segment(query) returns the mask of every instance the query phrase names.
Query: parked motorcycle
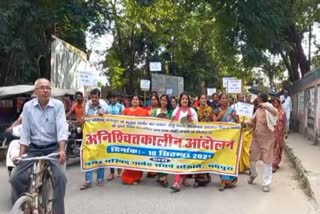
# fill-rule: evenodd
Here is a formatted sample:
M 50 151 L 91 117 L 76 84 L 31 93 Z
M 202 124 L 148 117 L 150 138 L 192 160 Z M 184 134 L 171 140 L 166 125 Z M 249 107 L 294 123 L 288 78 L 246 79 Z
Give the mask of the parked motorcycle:
M 81 126 L 77 121 L 69 120 L 68 119 L 68 123 L 69 129 L 68 127 L 69 132 L 69 136 L 67 144 L 66 151 L 67 159 L 72 158 L 76 158 L 80 157 L 80 153 L 82 141 L 82 130 Z
M 11 176 L 11 173 L 12 171 L 15 167 L 15 165 L 12 160 L 13 158 L 18 156 L 20 151 L 20 143 L 19 145 L 20 132 L 22 125 L 17 125 L 19 126 L 14 127 L 11 134 L 15 139 L 10 141 L 7 151 L 6 156 L 6 166 L 8 170 L 9 176 Z

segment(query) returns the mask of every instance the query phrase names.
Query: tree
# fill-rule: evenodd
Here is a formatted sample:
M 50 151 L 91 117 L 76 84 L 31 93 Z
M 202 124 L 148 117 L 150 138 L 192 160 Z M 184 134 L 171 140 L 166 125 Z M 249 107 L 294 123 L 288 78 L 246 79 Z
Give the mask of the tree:
M 210 17 L 210 8 L 205 4 L 199 5 L 196 10 L 192 10 L 193 6 L 186 2 L 182 1 L 170 2 L 172 1 L 154 1 L 152 5 L 138 4 L 134 1 L 113 1 L 112 6 L 112 14 L 113 26 L 112 30 L 114 38 L 114 42 L 110 50 L 111 54 L 107 54 L 105 66 L 106 65 L 110 77 L 116 69 L 112 69 L 112 62 L 116 55 L 122 69 L 123 73 L 119 72 L 117 73 L 123 81 L 122 85 L 127 86 L 127 91 L 134 91 L 133 80 L 133 73 L 137 78 L 150 77 L 150 73 L 148 68 L 149 62 L 154 60 L 162 62 L 165 68 L 164 73 L 181 76 L 185 77 L 185 85 L 188 85 L 188 91 L 198 93 L 200 81 L 205 80 L 214 84 L 218 78 L 218 69 L 215 57 L 215 52 L 213 36 L 214 22 Z
M 82 1 L 60 0 L 56 1 L 40 0 L 22 0 L 14 1 L 4 0 L 0 6 L 0 84 L 3 85 L 33 82 L 36 78 L 41 77 L 50 78 L 50 47 L 52 39 L 51 36 L 53 34 L 58 36 L 81 49 L 86 51 L 85 40 L 85 32 L 89 29 L 91 32 L 99 34 L 103 33 L 107 30 L 106 25 L 109 21 L 108 8 L 103 0 L 93 1 Z
M 250 66 L 254 65 L 259 66 L 263 60 L 263 53 L 268 50 L 273 54 L 279 54 L 283 60 L 289 73 L 290 80 L 294 81 L 300 78 L 299 70 L 302 76 L 310 70 L 310 64 L 306 58 L 304 51 L 301 44 L 303 35 L 314 22 L 319 21 L 319 15 L 318 4 L 316 0 L 271 0 L 267 1 L 257 0 L 232 0 L 224 1 L 220 1 L 208 1 L 211 7 L 215 10 L 214 17 L 218 25 L 218 32 L 221 38 L 225 38 L 225 41 L 220 43 L 220 51 L 226 56 L 234 55 L 234 52 L 243 56 L 243 63 Z

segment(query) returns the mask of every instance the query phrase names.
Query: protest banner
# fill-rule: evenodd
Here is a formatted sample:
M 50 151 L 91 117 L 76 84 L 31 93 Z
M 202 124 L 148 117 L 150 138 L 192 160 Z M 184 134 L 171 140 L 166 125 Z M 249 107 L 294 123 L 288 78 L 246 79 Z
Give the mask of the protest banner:
M 242 91 L 242 80 L 233 79 L 229 79 L 231 80 L 228 80 L 227 85 L 227 93 L 230 94 L 240 94 Z
M 228 84 L 228 81 L 233 79 L 237 79 L 234 77 L 224 77 L 223 80 L 223 88 L 227 88 Z
M 137 170 L 169 173 L 173 174 L 198 173 L 214 173 L 228 175 L 238 175 L 238 165 L 241 146 L 239 142 L 241 125 L 233 123 L 206 123 L 184 124 L 163 119 L 158 118 L 136 117 L 112 115 L 106 115 L 98 117 L 86 117 L 83 132 L 83 140 L 81 156 L 81 167 L 83 171 L 92 170 L 101 167 L 111 167 L 133 169 Z
M 254 109 L 254 105 L 247 103 L 241 102 L 239 102 L 235 104 L 235 108 L 236 112 L 237 115 L 246 117 L 251 118 L 252 118 Z
M 216 89 L 217 88 L 207 88 L 207 95 L 211 97 L 211 96 L 217 92 Z

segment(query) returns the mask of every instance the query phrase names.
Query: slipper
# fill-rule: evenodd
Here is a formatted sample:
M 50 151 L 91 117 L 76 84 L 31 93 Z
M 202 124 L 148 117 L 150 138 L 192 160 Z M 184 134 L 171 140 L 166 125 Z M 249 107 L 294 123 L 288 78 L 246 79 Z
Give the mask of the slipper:
M 179 192 L 180 191 L 180 187 L 178 186 L 173 185 L 169 188 L 172 190 L 174 191 L 172 192 Z
M 158 180 L 157 180 L 161 186 L 166 188 L 166 186 L 167 188 L 169 184 L 167 180 L 162 180 L 164 181 Z
M 102 181 L 98 181 L 97 184 L 97 186 L 102 187 L 104 185 Z
M 265 192 L 270 192 L 270 187 L 268 186 L 263 186 L 262 191 Z
M 107 181 L 111 181 L 114 180 L 114 176 L 115 175 L 111 174 L 107 177 Z
M 219 191 L 224 191 L 225 189 L 225 185 L 221 184 L 219 188 Z
M 80 190 L 85 190 L 89 188 L 91 188 L 91 183 L 87 183 L 83 184 L 80 188 Z

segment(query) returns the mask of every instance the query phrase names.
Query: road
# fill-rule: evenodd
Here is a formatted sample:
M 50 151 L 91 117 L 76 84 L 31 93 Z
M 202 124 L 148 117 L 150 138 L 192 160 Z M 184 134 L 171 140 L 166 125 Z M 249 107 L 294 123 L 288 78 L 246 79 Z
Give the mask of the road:
M 79 188 L 83 180 L 83 176 L 79 169 L 79 163 L 74 163 L 69 165 L 67 171 L 68 185 L 65 201 L 67 214 L 75 214 L 79 213 L 88 214 L 98 213 L 125 214 L 147 214 L 151 213 L 158 214 L 192 214 L 196 213 L 207 214 L 219 213 L 220 214 L 281 214 L 285 213 L 296 214 L 315 214 L 320 212 L 314 202 L 305 195 L 296 178 L 296 174 L 288 160 L 284 158 L 281 168 L 278 172 L 274 174 L 271 192 L 265 193 L 261 191 L 262 176 L 262 164 L 258 165 L 260 171 L 260 175 L 256 180 L 254 185 L 247 185 L 247 175 L 240 175 L 237 187 L 220 192 L 218 191 L 219 183 L 219 178 L 213 175 L 213 182 L 205 188 L 201 188 L 195 189 L 191 187 L 185 187 L 178 193 L 171 193 L 170 188 L 164 188 L 159 186 L 154 179 L 144 178 L 142 182 L 135 186 L 126 186 L 121 184 L 119 178 L 110 182 L 106 182 L 103 187 L 94 186 L 90 189 L 81 192 Z M 10 189 L 7 183 L 8 177 L 5 166 L 1 162 L 0 171 L 1 188 L 0 195 L 0 213 L 9 213 L 10 209 L 9 196 Z

